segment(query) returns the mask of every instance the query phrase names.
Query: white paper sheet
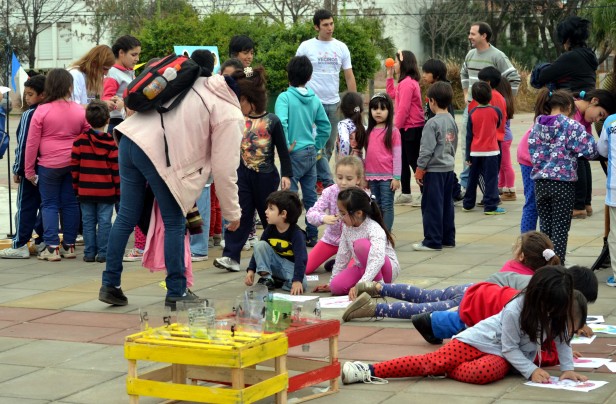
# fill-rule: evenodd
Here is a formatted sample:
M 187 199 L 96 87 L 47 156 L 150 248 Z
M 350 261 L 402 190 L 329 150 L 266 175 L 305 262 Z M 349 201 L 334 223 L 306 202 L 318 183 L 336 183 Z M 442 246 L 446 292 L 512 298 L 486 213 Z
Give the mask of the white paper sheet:
M 616 335 L 616 326 L 612 325 L 600 324 L 588 324 L 588 326 L 592 329 L 594 333 L 601 333 L 605 334 Z
M 611 372 L 616 372 L 616 362 L 610 362 L 604 365 L 607 367 Z
M 348 294 L 344 296 L 336 296 L 330 297 L 320 298 L 320 305 L 321 309 L 345 308 L 352 302 L 349 299 Z
M 319 279 L 319 275 L 306 275 L 307 282 L 308 281 L 318 281 Z
M 555 389 L 560 389 L 573 391 L 588 392 L 603 386 L 609 382 L 603 381 L 597 381 L 589 380 L 585 382 L 578 382 L 566 379 L 561 381 L 558 377 L 552 376 L 549 382 L 544 384 L 542 383 L 536 383 L 529 381 L 524 384 L 528 386 Z
M 591 344 L 597 336 L 595 335 L 594 335 L 591 337 L 587 337 L 575 335 L 571 341 L 571 344 Z
M 273 293 L 273 298 L 278 299 L 296 302 L 303 302 L 316 299 L 318 298 L 318 296 L 298 295 L 294 295 L 278 293 Z
M 596 324 L 603 323 L 605 322 L 604 317 L 605 316 L 599 315 L 588 315 L 586 321 L 587 324 Z
M 612 361 L 611 359 L 603 358 L 595 358 L 583 357 L 581 358 L 574 358 L 574 367 L 578 368 L 595 369 L 600 367 Z

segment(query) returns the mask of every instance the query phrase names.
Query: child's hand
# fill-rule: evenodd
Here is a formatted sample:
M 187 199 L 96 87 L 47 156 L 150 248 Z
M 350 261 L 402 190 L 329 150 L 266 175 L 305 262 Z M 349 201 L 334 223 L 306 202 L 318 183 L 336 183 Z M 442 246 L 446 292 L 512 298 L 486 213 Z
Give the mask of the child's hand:
M 13 175 L 13 179 L 14 183 L 20 183 L 21 181 L 21 176 L 17 175 Z
M 575 381 L 581 381 L 583 382 L 588 380 L 588 377 L 585 376 L 577 373 L 571 370 L 572 371 L 565 371 L 561 374 L 560 379 L 560 380 L 569 379 Z
M 540 368 L 538 368 L 532 373 L 531 377 L 531 381 L 537 383 L 548 383 L 550 378 L 550 374 L 546 371 Z
M 421 186 L 423 186 L 423 181 L 426 171 L 420 168 L 417 168 L 415 171 L 415 175 L 416 183 Z
M 357 297 L 357 290 L 356 286 L 355 286 L 351 288 L 348 295 L 350 301 L 354 301 Z
M 331 290 L 328 283 L 324 285 L 318 285 L 313 291 L 313 293 L 326 293 L 331 292 Z
M 226 230 L 233 231 L 237 230 L 239 228 L 240 224 L 240 220 L 230 221 L 226 226 Z
M 299 295 L 303 294 L 303 286 L 301 281 L 295 281 L 292 283 L 292 287 L 290 293 L 292 295 Z
M 292 142 L 288 148 L 288 152 L 291 153 L 296 145 L 296 141 L 293 142 L 293 144 Z
M 280 186 L 281 190 L 287 190 L 290 188 L 291 182 L 290 178 L 288 177 L 282 177 Z
M 573 357 L 576 358 L 581 358 L 583 356 L 582 353 L 581 353 L 577 351 L 573 351 Z
M 399 189 L 400 187 L 400 181 L 396 179 L 392 179 L 390 186 L 390 189 L 393 191 L 395 191 Z
M 386 68 L 386 77 L 389 78 L 393 78 L 393 74 L 394 70 L 393 65 L 392 67 Z
M 577 331 L 577 335 L 580 336 L 588 337 L 592 337 L 594 334 L 593 330 L 587 324 L 583 324 L 585 325 L 580 329 Z
M 245 281 L 244 281 L 246 286 L 252 286 L 254 283 L 255 273 L 256 272 L 252 270 L 248 270 L 246 275 L 245 277 Z
M 323 217 L 323 224 L 330 225 L 332 225 L 338 222 L 339 219 L 338 216 L 332 215 L 327 215 Z

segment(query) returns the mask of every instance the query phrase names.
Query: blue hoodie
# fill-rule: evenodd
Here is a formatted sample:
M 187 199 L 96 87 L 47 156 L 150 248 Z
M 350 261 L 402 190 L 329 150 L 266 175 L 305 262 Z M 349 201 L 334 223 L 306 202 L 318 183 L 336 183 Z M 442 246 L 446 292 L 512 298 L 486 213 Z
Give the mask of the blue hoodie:
M 279 95 L 276 101 L 275 108 L 275 114 L 280 118 L 287 142 L 287 146 L 291 147 L 295 141 L 294 152 L 305 148 L 309 146 L 314 146 L 317 151 L 322 149 L 329 138 L 331 129 L 331 125 L 322 104 L 319 99 L 312 90 L 305 88 L 298 88 L 290 86 L 287 91 Z M 316 139 L 313 131 L 313 126 L 316 126 Z

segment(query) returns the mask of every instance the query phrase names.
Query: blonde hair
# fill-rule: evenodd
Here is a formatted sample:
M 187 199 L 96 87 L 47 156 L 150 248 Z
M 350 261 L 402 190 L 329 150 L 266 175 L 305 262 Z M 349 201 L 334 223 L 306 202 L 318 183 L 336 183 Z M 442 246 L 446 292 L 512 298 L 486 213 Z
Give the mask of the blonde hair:
M 341 158 L 336 162 L 335 169 L 337 170 L 339 166 L 351 166 L 354 168 L 356 176 L 360 179 L 360 186 L 363 186 L 364 182 L 364 165 L 362 161 L 356 156 L 348 155 L 350 156 L 345 156 Z
M 87 94 L 102 95 L 104 74 L 103 67 L 107 66 L 112 67 L 115 63 L 116 59 L 110 47 L 106 45 L 98 45 L 72 64 L 72 67 L 79 69 L 85 76 Z

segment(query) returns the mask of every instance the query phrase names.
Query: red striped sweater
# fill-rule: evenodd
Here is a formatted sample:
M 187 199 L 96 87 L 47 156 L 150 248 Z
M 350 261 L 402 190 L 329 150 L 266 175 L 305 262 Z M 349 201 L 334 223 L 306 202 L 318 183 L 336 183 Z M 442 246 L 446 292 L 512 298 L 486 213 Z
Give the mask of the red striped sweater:
M 120 184 L 118 158 L 118 147 L 110 134 L 92 130 L 79 135 L 73 144 L 71 158 L 73 187 L 81 202 L 106 203 L 114 203 L 119 200 L 120 190 Z

